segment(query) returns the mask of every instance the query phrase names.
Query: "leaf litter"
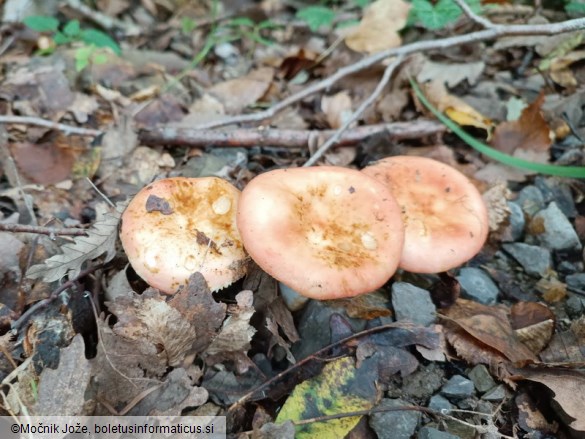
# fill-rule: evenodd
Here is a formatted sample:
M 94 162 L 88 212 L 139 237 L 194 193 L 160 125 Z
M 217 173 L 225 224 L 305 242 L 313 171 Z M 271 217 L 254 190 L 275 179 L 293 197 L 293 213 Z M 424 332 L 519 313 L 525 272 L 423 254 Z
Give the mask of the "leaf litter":
M 0 277 L 1 281 L 0 344 L 6 413 L 67 414 L 160 414 L 168 416 L 203 413 L 227 415 L 233 434 L 252 430 L 261 437 L 359 434 L 375 410 L 387 410 L 389 398 L 405 402 L 424 413 L 449 379 L 482 367 L 507 390 L 499 401 L 475 390 L 464 399 L 450 398 L 453 406 L 488 411 L 501 434 L 512 435 L 517 424 L 525 435 L 555 435 L 562 438 L 585 431 L 585 402 L 573 390 L 584 386 L 583 254 L 576 249 L 546 249 L 534 214 L 554 201 L 582 242 L 584 185 L 578 180 L 548 179 L 516 172 L 474 152 L 443 130 L 428 134 L 413 133 L 395 139 L 390 130 L 326 152 L 325 163 L 354 168 L 395 153 L 433 157 L 460 169 L 480 186 L 491 211 L 491 240 L 470 264 L 487 274 L 498 290 L 497 304 L 474 301 L 456 273 L 423 276 L 401 273 L 394 278 L 424 288 L 440 307 L 436 322 L 428 328 L 394 321 L 390 284 L 372 294 L 343 302 L 310 304 L 292 313 L 281 296 L 279 283 L 257 268 L 241 283 L 212 294 L 196 272 L 185 288 L 170 297 L 146 286 L 128 266 L 117 240 L 119 216 L 128 199 L 151 180 L 177 174 L 193 177 L 217 174 L 242 189 L 252 177 L 271 168 L 300 166 L 326 139 L 311 137 L 306 147 L 233 145 L 221 148 L 184 143 L 143 142 L 142 130 L 158 126 L 171 129 L 221 121 L 229 115 L 247 117 L 289 97 L 368 55 L 411 44 L 474 31 L 455 4 L 385 0 L 334 10 L 355 26 L 347 28 L 325 21 L 314 31 L 291 13 L 301 7 L 280 2 L 227 2 L 211 0 L 194 6 L 144 2 L 141 9 L 129 2 L 97 2 L 95 11 L 141 27 L 140 41 L 126 39 L 123 59 L 112 54 L 75 72 L 76 48 L 58 47 L 45 58 L 33 53 L 50 35 L 27 35 L 8 22 L 6 31 L 13 37 L 2 59 L 5 74 L 0 91 L 4 114 L 44 119 L 3 125 L 1 152 L 0 223 L 85 228 L 86 236 L 40 238 L 29 232 L 0 233 Z M 373 124 L 397 122 L 408 124 L 430 116 L 412 96 L 407 77 L 416 77 L 433 105 L 494 148 L 535 161 L 572 165 L 583 164 L 583 39 L 579 32 L 547 36 L 506 36 L 489 46 L 480 41 L 416 55 L 397 69 L 393 80 L 347 131 Z M 268 127 L 314 131 L 340 127 L 377 85 L 383 68 L 361 69 L 293 103 L 276 115 L 243 123 L 260 131 Z M 524 244 L 551 252 L 553 262 L 546 276 L 536 275 L 518 260 L 500 251 L 502 242 Z M 207 39 L 218 29 L 226 35 L 229 19 L 243 14 L 256 25 L 266 19 L 274 25 L 258 29 L 261 39 L 242 34 L 224 41 Z M 504 25 L 516 22 L 547 25 L 549 19 L 538 15 L 529 19 L 510 4 L 481 15 Z M 485 418 L 471 413 L 456 415 L 479 432 Z M 409 389 L 411 377 L 439 381 L 438 387 Z M 538 397 L 544 390 L 557 403 L 557 413 Z M 444 428 L 429 416 L 423 415 L 424 428 Z M 207 58 L 192 61 L 209 43 L 213 43 Z M 95 131 L 79 134 L 66 131 L 69 125 Z M 330 415 L 341 417 L 318 423 L 308 418 Z M 215 2 L 222 6 L 222 15 L 211 19 Z M 317 319 L 322 331 L 312 329 L 309 312 Z M 372 421 L 367 434 L 382 434 Z M 101 200 L 103 194 L 117 206 L 113 209 Z M 89 177 L 102 194 L 98 194 L 84 178 Z M 219 128 L 218 137 L 235 127 Z

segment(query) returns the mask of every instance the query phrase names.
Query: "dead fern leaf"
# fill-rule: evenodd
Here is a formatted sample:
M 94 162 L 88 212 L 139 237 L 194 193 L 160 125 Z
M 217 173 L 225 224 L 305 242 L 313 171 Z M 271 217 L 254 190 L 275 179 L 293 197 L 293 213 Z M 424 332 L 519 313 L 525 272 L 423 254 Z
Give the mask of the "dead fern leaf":
M 82 236 L 74 238 L 74 242 L 65 244 L 61 247 L 62 253 L 51 257 L 42 264 L 31 266 L 27 272 L 26 277 L 34 279 L 42 278 L 43 282 L 52 282 L 60 279 L 67 275 L 71 278 L 77 278 L 85 261 L 96 259 L 105 253 L 104 263 L 109 261 L 115 256 L 115 245 L 120 217 L 127 203 L 117 203 L 114 213 L 109 210 L 105 203 L 96 205 L 96 213 L 97 219 L 93 226 L 87 231 L 88 236 Z

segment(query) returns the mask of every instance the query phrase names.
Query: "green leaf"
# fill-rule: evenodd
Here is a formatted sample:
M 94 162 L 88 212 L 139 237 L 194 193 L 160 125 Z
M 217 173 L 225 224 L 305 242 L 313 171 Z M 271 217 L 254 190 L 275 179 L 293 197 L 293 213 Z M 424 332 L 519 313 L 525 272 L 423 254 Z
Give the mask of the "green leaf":
M 24 18 L 23 23 L 29 28 L 35 31 L 42 32 L 47 32 L 51 31 L 53 32 L 57 31 L 59 26 L 59 22 L 56 18 L 47 16 L 31 16 Z
M 370 4 L 370 0 L 354 0 L 353 2 L 359 7 L 363 8 Z
M 565 11 L 570 14 L 574 15 L 579 16 L 585 15 L 585 3 L 571 2 L 566 5 L 565 6 Z
M 435 30 L 443 28 L 447 25 L 452 23 L 459 19 L 462 14 L 462 10 L 458 6 L 453 0 L 440 0 L 434 5 L 428 0 L 413 0 L 411 12 L 409 17 L 410 21 L 418 22 L 426 28 L 430 30 Z M 466 2 L 475 13 L 481 13 L 481 5 L 480 0 L 467 0 Z
M 78 37 L 80 33 L 80 24 L 78 20 L 71 20 L 64 26 L 63 31 L 64 34 L 72 38 Z
M 359 24 L 359 20 L 351 19 L 347 20 L 341 21 L 336 24 L 335 29 L 342 29 L 348 27 L 355 26 Z
M 416 95 L 422 104 L 434 114 L 439 120 L 468 145 L 479 152 L 489 157 L 506 165 L 529 170 L 548 175 L 572 178 L 585 178 L 585 166 L 567 166 L 538 163 L 518 158 L 502 152 L 488 146 L 479 141 L 465 131 L 457 124 L 450 119 L 431 104 L 425 96 L 418 85 L 414 80 L 410 79 L 411 85 Z
M 91 56 L 95 49 L 95 46 L 85 46 L 78 48 L 75 52 L 75 67 L 77 72 L 81 71 L 89 65 Z
M 182 17 L 181 22 L 181 27 L 182 33 L 187 34 L 191 33 L 197 26 L 197 25 L 196 21 L 189 17 Z
M 330 26 L 332 23 L 335 16 L 335 12 L 331 9 L 326 7 L 320 6 L 311 6 L 298 10 L 296 14 L 296 17 L 306 22 L 309 26 L 312 31 L 316 31 L 322 26 Z
M 251 34 L 249 35 L 252 40 L 257 42 L 266 46 L 273 46 L 274 44 L 274 42 L 265 38 L 258 34 Z
M 273 22 L 274 21 L 268 20 L 264 20 L 257 24 L 256 27 L 258 29 L 270 29 L 283 27 L 281 24 Z
M 247 17 L 236 17 L 236 18 L 230 20 L 226 23 L 229 27 L 230 26 L 254 27 L 255 26 L 255 22 L 249 18 Z
M 98 47 L 107 47 L 111 49 L 118 55 L 122 54 L 119 46 L 111 37 L 104 33 L 98 30 L 94 29 L 86 29 L 81 32 L 81 40 L 87 44 L 93 44 Z
M 59 31 L 57 31 L 53 38 L 55 44 L 60 45 L 64 45 L 69 43 L 73 40 L 70 37 Z

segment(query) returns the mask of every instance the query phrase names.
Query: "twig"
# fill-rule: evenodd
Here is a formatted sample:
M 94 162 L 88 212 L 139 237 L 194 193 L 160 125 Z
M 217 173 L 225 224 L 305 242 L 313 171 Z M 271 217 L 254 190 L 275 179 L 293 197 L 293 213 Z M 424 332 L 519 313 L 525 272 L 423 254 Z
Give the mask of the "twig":
M 485 18 L 480 16 L 474 12 L 464 0 L 454 0 L 454 1 L 468 18 L 474 22 L 480 25 L 486 29 L 491 29 L 496 25 L 489 20 Z
M 96 264 L 98 265 L 91 266 L 81 271 L 76 277 L 65 282 L 53 291 L 49 297 L 38 302 L 33 305 L 15 321 L 11 325 L 11 329 L 16 332 L 26 323 L 31 316 L 39 310 L 47 306 L 51 303 L 64 291 L 70 288 L 80 279 L 92 273 L 103 266 L 103 264 Z
M 47 235 L 52 237 L 55 236 L 87 236 L 87 230 L 76 228 L 59 228 L 36 226 L 32 225 L 12 224 L 0 223 L 0 231 L 3 231 L 15 233 L 31 233 Z
M 351 335 L 327 346 L 308 356 L 256 387 L 236 401 L 228 410 L 229 412 L 244 403 L 257 393 L 264 390 L 287 375 L 301 367 L 310 361 L 315 360 L 324 355 L 329 351 L 352 340 L 389 329 L 394 329 L 401 328 L 405 329 L 414 328 L 414 325 L 402 322 L 395 322 L 378 326 Z
M 139 133 L 139 140 L 141 144 L 150 145 L 174 145 L 200 147 L 211 145 L 223 147 L 240 147 L 273 146 L 295 148 L 307 147 L 309 140 L 316 136 L 326 138 L 334 135 L 338 130 L 292 130 L 244 128 L 226 132 L 215 130 L 201 130 L 190 128 L 161 127 L 142 129 Z M 356 144 L 375 134 L 387 132 L 389 136 L 397 140 L 417 138 L 445 132 L 445 126 L 433 120 L 418 119 L 408 122 L 399 122 L 361 126 L 346 130 L 338 139 L 336 146 L 347 146 Z
M 367 108 L 376 100 L 388 83 L 395 69 L 403 60 L 403 56 L 399 56 L 396 60 L 392 62 L 387 66 L 381 79 L 372 93 L 360 105 L 336 132 L 333 136 L 328 139 L 303 166 L 306 167 L 314 165 L 338 140 L 348 127 L 360 117 Z
M 98 136 L 102 134 L 102 131 L 98 130 L 71 126 L 36 117 L 22 116 L 0 116 L 0 124 L 7 124 L 11 123 L 16 124 L 22 124 L 40 126 L 61 131 L 67 135 L 74 134 L 84 136 Z
M 505 36 L 553 35 L 578 30 L 585 28 L 585 18 L 579 18 L 557 23 L 522 25 L 502 25 L 492 24 L 491 28 L 467 34 L 440 39 L 416 42 L 403 46 L 382 51 L 365 58 L 355 63 L 342 68 L 332 75 L 292 95 L 264 111 L 260 112 L 229 117 L 194 126 L 198 129 L 209 129 L 233 124 L 251 122 L 258 122 L 272 117 L 279 112 L 297 102 L 313 94 L 330 87 L 342 78 L 370 67 L 389 57 L 396 56 L 405 56 L 415 53 L 450 48 L 455 46 L 494 39 Z

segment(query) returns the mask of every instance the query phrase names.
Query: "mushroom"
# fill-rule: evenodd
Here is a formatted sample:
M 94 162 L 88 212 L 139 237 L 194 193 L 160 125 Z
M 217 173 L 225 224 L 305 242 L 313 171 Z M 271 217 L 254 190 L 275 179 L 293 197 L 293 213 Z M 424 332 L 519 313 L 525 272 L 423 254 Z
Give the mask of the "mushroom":
M 251 180 L 242 192 L 238 206 L 237 223 L 245 247 L 250 256 L 264 271 L 302 295 L 317 299 L 331 299 L 348 297 L 370 292 L 383 285 L 395 273 L 402 250 L 404 230 L 398 205 L 389 191 L 384 185 L 356 170 L 325 166 L 275 170 L 262 174 Z
M 405 228 L 405 237 L 404 248 L 399 267 L 405 270 L 416 273 L 436 273 L 446 271 L 466 262 L 479 252 L 487 238 L 488 232 L 488 222 L 487 209 L 479 191 L 462 173 L 447 165 L 429 158 L 409 156 L 396 156 L 383 159 L 362 170 L 363 173 L 374 178 L 383 183 L 389 188 L 401 207 Z
M 242 277 L 245 273 L 248 258 L 243 247 L 235 222 L 236 210 L 240 191 L 226 181 L 215 177 L 199 178 L 185 178 L 177 177 L 155 181 L 138 192 L 123 213 L 120 237 L 130 263 L 138 275 L 150 285 L 168 294 L 172 294 L 182 285 L 186 285 L 191 274 L 199 271 L 203 276 L 212 292 L 225 287 Z

